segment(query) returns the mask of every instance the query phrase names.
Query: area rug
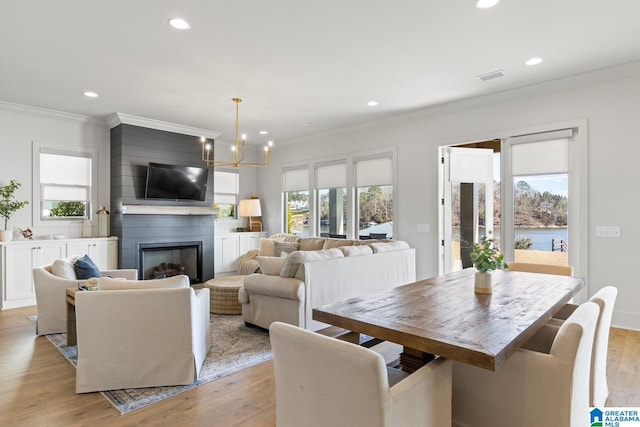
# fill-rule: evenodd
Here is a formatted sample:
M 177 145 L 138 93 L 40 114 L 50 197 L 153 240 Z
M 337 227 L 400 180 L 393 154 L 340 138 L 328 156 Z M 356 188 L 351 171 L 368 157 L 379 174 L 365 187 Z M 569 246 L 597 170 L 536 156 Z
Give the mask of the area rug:
M 213 345 L 206 358 L 197 381 L 191 385 L 114 390 L 101 392 L 106 399 L 123 414 L 125 414 L 161 400 L 191 389 L 271 359 L 272 355 L 268 332 L 257 328 L 249 328 L 245 326 L 240 315 L 221 315 L 211 314 L 210 320 Z M 77 359 L 77 346 L 66 346 L 66 333 L 45 335 L 67 359 L 71 363 L 76 367 Z M 36 320 L 30 316 L 30 320 Z

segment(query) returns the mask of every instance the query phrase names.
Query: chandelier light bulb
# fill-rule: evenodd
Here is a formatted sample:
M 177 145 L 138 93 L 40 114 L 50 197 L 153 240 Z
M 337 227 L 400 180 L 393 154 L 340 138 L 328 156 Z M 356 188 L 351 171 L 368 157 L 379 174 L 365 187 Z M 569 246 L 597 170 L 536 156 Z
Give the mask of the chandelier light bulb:
M 206 144 L 205 148 L 206 148 L 207 151 L 211 150 L 211 144 Z
M 235 146 L 231 146 L 231 151 L 234 152 L 236 151 L 236 147 Z
M 268 147 L 273 147 L 273 141 L 269 140 L 271 141 L 268 141 Z

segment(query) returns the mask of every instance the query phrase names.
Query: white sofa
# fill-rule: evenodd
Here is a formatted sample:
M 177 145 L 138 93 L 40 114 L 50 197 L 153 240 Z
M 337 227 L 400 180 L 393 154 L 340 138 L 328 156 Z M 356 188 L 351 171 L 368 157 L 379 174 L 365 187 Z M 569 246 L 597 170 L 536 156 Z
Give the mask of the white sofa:
M 300 250 L 290 253 L 286 258 L 272 257 L 265 259 L 257 258 L 263 273 L 249 275 L 245 278 L 244 287 L 240 289 L 238 298 L 242 306 L 243 319 L 247 325 L 255 325 L 266 329 L 276 320 L 314 331 L 329 326 L 312 319 L 312 309 L 324 305 L 360 296 L 386 291 L 394 287 L 415 281 L 415 249 L 409 247 L 405 242 L 347 241 L 337 241 L 330 239 L 312 238 L 316 240 L 305 245 L 304 239 L 300 241 Z M 326 249 L 307 250 L 303 249 L 321 247 Z

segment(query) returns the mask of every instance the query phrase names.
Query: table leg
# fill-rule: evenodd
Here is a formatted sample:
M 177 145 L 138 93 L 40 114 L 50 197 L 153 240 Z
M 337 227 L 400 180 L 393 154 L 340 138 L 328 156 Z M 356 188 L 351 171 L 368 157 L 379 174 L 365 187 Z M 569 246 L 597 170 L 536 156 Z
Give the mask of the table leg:
M 400 354 L 400 361 L 403 371 L 408 373 L 412 373 L 426 364 L 435 359 L 435 355 L 421 351 L 404 346 L 403 349 L 403 353 Z
M 67 346 L 77 345 L 76 317 L 75 310 L 75 300 L 71 300 L 71 298 L 67 296 L 67 332 Z

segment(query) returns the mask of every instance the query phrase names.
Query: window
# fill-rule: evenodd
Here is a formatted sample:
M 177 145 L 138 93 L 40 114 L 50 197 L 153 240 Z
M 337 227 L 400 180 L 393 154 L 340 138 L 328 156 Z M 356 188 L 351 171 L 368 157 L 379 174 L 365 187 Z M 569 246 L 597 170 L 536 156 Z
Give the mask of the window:
M 322 165 L 316 168 L 316 183 L 318 206 L 318 227 L 320 236 L 345 235 L 346 228 L 349 215 L 347 212 L 346 163 Z
M 284 195 L 285 229 L 287 233 L 299 235 L 301 237 L 308 237 L 311 235 L 309 229 L 309 193 L 308 189 L 309 181 L 308 169 L 285 170 L 283 175 Z
M 214 171 L 214 208 L 218 209 L 218 218 L 228 218 L 233 219 L 237 218 L 237 209 L 239 193 L 239 174 L 235 172 Z
M 90 218 L 91 208 L 92 180 L 92 154 L 43 148 L 39 152 L 40 220 L 73 219 Z
M 542 264 L 569 265 L 569 223 L 568 219 L 569 193 L 569 146 L 573 131 L 570 129 L 510 138 L 513 207 L 514 261 L 519 262 L 528 262 Z
M 382 158 L 368 159 L 357 161 L 356 166 L 357 205 L 358 213 L 358 234 L 359 238 L 376 236 L 389 238 L 393 238 L 393 169 L 391 156 Z

